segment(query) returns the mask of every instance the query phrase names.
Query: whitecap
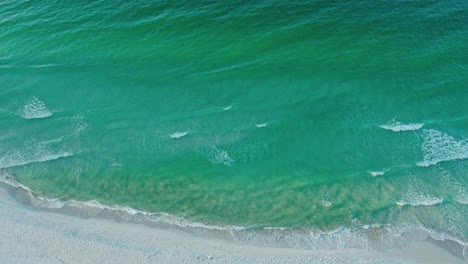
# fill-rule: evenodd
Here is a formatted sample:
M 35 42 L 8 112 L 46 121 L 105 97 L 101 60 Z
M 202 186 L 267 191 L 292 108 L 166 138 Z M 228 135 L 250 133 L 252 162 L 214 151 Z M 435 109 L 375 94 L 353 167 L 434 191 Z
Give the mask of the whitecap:
M 224 111 L 227 111 L 231 109 L 232 107 L 232 105 L 229 105 L 222 108 Z
M 258 128 L 262 128 L 267 126 L 269 124 L 267 123 L 258 123 L 260 124 L 256 124 L 254 125 Z
M 422 146 L 422 150 L 424 154 L 424 160 L 416 164 L 419 166 L 424 167 L 428 167 L 444 161 L 459 160 L 468 158 L 468 140 L 465 139 L 458 141 L 454 138 L 437 130 L 432 129 L 428 129 L 423 131 L 424 140 Z
M 178 139 L 183 137 L 187 135 L 189 133 L 185 131 L 186 132 L 176 132 L 169 135 L 170 137 L 174 139 Z
M 44 102 L 40 101 L 37 97 L 32 97 L 25 105 L 22 110 L 20 114 L 23 118 L 28 119 L 38 119 L 50 117 L 53 113 L 49 110 L 48 110 Z
M 381 176 L 383 176 L 385 173 L 385 171 L 368 171 L 368 173 L 374 177 Z
M 391 121 L 386 124 L 378 126 L 383 129 L 390 130 L 395 132 L 412 131 L 413 131 L 421 129 L 424 125 L 423 123 L 416 123 L 404 124 L 394 120 Z
M 332 204 L 332 202 L 326 200 L 322 200 L 321 202 L 320 200 L 320 205 L 324 207 L 330 207 Z

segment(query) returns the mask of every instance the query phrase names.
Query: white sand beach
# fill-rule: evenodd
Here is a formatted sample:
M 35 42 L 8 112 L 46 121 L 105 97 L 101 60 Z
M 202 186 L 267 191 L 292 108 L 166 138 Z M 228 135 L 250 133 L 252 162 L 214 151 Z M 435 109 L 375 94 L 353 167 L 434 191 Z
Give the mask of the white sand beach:
M 264 247 L 189 234 L 179 230 L 146 226 L 142 224 L 135 224 L 104 219 L 91 218 L 87 219 L 55 213 L 46 212 L 23 205 L 14 200 L 5 189 L 0 188 L 0 263 L 45 263 L 49 264 L 60 263 L 461 263 L 468 262 L 433 243 L 425 241 L 418 242 L 406 249 L 394 249 L 383 252 L 358 249 L 330 250 L 305 250 L 282 248 Z

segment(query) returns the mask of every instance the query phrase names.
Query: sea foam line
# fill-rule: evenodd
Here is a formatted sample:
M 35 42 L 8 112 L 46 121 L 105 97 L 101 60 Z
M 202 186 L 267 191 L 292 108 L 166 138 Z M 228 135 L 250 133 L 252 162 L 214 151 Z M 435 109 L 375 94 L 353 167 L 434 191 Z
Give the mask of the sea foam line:
M 402 225 L 394 226 L 387 224 L 369 224 L 354 228 L 339 228 L 327 231 L 308 229 L 307 230 L 281 227 L 233 226 L 208 225 L 165 213 L 151 213 L 128 207 L 113 205 L 115 206 L 106 205 L 94 200 L 85 202 L 73 200 L 62 201 L 37 195 L 28 187 L 15 181 L 4 169 L 0 174 L 0 185 L 9 188 L 13 188 L 16 193 L 14 197 L 29 205 L 49 211 L 63 211 L 68 213 L 73 212 L 77 215 L 83 215 L 89 217 L 106 217 L 133 222 L 175 227 L 187 232 L 194 232 L 199 235 L 201 230 L 209 235 L 224 239 L 231 238 L 235 241 L 247 242 L 262 245 L 274 245 L 308 249 L 367 248 L 367 249 L 397 246 L 404 234 L 410 234 L 416 232 L 421 232 L 438 240 L 450 240 L 456 242 L 462 246 L 467 247 L 467 243 L 445 233 L 441 234 L 418 225 Z

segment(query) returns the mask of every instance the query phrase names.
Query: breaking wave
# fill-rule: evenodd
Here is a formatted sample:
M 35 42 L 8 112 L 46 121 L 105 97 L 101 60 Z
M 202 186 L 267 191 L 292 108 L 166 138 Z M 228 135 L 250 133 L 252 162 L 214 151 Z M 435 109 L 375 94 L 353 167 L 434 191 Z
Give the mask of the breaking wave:
M 394 120 L 391 121 L 386 124 L 378 126 L 384 129 L 393 131 L 394 132 L 413 131 L 421 129 L 424 125 L 423 123 L 416 123 L 404 124 Z
M 444 203 L 442 198 L 431 197 L 429 196 L 421 196 L 419 197 L 415 197 L 414 199 L 410 200 L 401 200 L 395 203 L 398 204 L 396 205 L 403 206 L 407 205 L 416 206 L 432 206 Z
M 187 135 L 189 133 L 185 131 L 186 132 L 177 132 L 170 134 L 170 137 L 174 139 L 178 139 L 183 137 Z

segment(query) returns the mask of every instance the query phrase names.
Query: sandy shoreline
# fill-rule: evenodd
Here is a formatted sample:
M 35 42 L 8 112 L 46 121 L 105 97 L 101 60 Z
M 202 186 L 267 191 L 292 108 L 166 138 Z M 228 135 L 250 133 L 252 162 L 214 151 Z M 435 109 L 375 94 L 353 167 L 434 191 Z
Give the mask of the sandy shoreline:
M 0 189 L 0 229 L 2 233 L 0 237 L 0 263 L 166 263 L 467 263 L 466 261 L 433 242 L 428 240 L 417 242 L 406 249 L 394 249 L 382 251 L 359 249 L 317 250 L 306 250 L 286 248 L 267 247 L 191 234 L 171 228 L 163 228 L 99 218 L 90 218 L 86 219 L 62 214 L 43 211 L 18 203 L 2 185 Z

